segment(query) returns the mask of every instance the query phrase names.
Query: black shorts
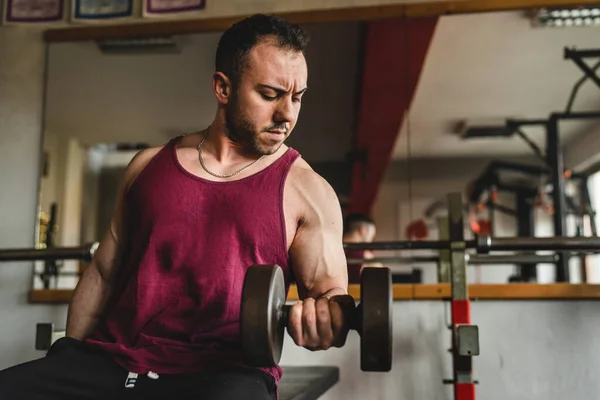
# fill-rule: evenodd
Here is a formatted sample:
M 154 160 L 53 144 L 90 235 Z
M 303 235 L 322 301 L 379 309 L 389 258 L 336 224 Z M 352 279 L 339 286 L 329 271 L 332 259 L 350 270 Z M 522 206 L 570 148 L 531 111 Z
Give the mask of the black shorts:
M 135 400 L 160 399 L 219 400 L 240 399 L 275 400 L 277 396 L 275 380 L 272 376 L 261 371 L 247 368 L 235 368 L 217 371 L 176 375 L 158 375 L 153 374 L 133 376 L 107 356 L 91 350 L 82 342 L 66 337 L 56 341 L 45 357 L 0 371 L 0 400 L 63 400 L 120 399 Z

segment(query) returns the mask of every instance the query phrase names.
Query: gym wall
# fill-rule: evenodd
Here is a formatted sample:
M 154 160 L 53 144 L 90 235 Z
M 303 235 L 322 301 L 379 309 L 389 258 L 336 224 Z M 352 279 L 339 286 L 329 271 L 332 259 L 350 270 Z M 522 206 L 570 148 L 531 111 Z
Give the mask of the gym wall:
M 0 223 L 0 243 L 3 248 L 20 247 L 32 247 L 35 243 L 35 236 L 37 197 L 41 164 L 41 139 L 43 110 L 44 50 L 40 31 L 32 29 L 0 28 L 0 128 Z M 50 321 L 64 325 L 66 318 L 66 306 L 32 305 L 27 303 L 27 296 L 32 280 L 31 263 L 3 263 L 0 269 L 0 318 L 2 329 L 0 336 L 0 368 L 7 367 L 42 355 L 34 350 L 35 328 L 37 322 Z

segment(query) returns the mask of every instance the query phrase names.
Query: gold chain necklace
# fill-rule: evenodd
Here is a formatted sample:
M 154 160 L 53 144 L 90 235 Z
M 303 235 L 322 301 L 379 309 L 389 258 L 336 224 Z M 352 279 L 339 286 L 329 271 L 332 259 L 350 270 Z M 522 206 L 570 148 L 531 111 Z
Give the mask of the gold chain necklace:
M 220 178 L 229 178 L 234 176 L 251 166 L 255 163 L 260 160 L 264 157 L 264 155 L 257 159 L 253 161 L 249 164 L 230 174 L 219 174 L 212 172 L 208 170 L 204 163 L 202 155 L 202 151 L 201 147 L 204 142 L 206 138 L 206 135 L 199 144 L 198 143 L 197 149 L 199 153 L 199 160 L 204 170 L 211 175 Z

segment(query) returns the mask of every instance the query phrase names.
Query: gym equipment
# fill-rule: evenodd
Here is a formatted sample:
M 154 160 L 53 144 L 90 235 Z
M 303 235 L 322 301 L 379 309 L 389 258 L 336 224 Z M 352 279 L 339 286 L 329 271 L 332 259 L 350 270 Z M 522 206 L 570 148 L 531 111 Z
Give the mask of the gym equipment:
M 542 255 L 532 254 L 519 254 L 497 255 L 488 255 L 466 254 L 466 260 L 469 264 L 484 265 L 516 264 L 533 263 L 555 263 L 558 258 L 555 254 Z M 358 264 L 387 263 L 412 264 L 417 263 L 440 263 L 440 256 L 414 256 L 412 257 L 377 257 L 369 259 L 353 258 L 347 259 L 347 264 L 352 265 Z
M 600 251 L 600 237 L 492 237 L 488 235 L 479 235 L 473 240 L 462 240 L 461 242 L 464 249 L 475 249 L 477 253 L 483 254 L 495 251 L 542 251 L 546 250 L 565 251 L 596 252 Z M 415 242 L 407 241 L 372 242 L 366 243 L 344 243 L 345 248 L 353 250 L 449 250 L 452 246 L 452 242 L 447 240 L 440 240 L 438 241 L 419 241 Z
M 92 243 L 76 247 L 55 247 L 44 249 L 18 248 L 14 249 L 0 249 L 0 262 L 25 261 L 35 261 L 40 260 L 44 261 L 53 260 L 76 260 L 91 261 L 100 243 L 97 242 Z
M 265 367 L 278 364 L 281 357 L 285 330 L 291 306 L 286 305 L 285 283 L 282 269 L 276 265 L 253 265 L 246 273 L 242 294 L 241 319 L 241 332 L 243 352 L 246 362 L 254 366 Z M 361 277 L 361 301 L 350 319 L 350 329 L 358 331 L 361 337 L 361 370 L 366 371 L 375 371 L 386 372 L 391 370 L 392 348 L 392 295 L 391 272 L 388 268 L 364 268 Z
M 400 241 L 361 243 L 345 243 L 344 248 L 356 250 L 439 250 L 439 265 L 447 267 L 451 286 L 450 304 L 451 308 L 451 323 L 449 327 L 451 333 L 452 379 L 444 379 L 444 383 L 454 385 L 454 400 L 475 400 L 475 382 L 473 376 L 472 357 L 480 355 L 478 326 L 471 324 L 471 311 L 466 270 L 467 262 L 493 263 L 497 261 L 501 263 L 516 262 L 544 262 L 568 259 L 568 255 L 573 252 L 600 252 L 600 237 L 566 237 L 559 235 L 552 237 L 493 237 L 489 235 L 477 235 L 473 240 L 466 240 L 464 236 L 465 229 L 463 220 L 464 208 L 461 193 L 450 193 L 447 198 L 448 217 L 440 220 L 440 241 Z M 487 253 L 499 251 L 544 251 L 544 250 L 555 251 L 554 255 L 519 254 L 511 255 L 488 255 Z M 467 254 L 467 249 L 474 249 L 478 255 Z M 422 260 L 433 260 L 437 257 L 427 256 Z M 363 261 L 379 261 L 376 259 Z
M 315 366 L 282 366 L 284 372 L 283 376 L 278 385 L 279 393 L 279 400 L 316 400 L 322 397 L 325 393 L 339 382 L 340 374 L 339 367 L 333 366 L 313 365 Z M 36 350 L 44 351 L 48 351 L 53 343 L 57 340 L 65 336 L 66 332 L 63 330 L 55 330 L 54 324 L 48 323 L 38 323 L 36 329 Z

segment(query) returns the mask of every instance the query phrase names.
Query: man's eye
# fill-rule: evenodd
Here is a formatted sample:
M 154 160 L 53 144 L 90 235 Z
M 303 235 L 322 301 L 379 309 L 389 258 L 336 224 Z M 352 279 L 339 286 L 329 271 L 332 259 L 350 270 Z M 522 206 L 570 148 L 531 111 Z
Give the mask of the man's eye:
M 265 100 L 272 101 L 276 100 L 277 97 L 268 96 L 264 94 L 262 94 L 262 96 Z

